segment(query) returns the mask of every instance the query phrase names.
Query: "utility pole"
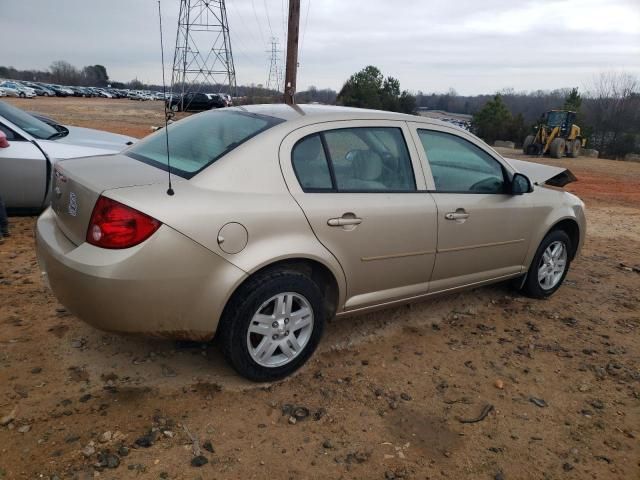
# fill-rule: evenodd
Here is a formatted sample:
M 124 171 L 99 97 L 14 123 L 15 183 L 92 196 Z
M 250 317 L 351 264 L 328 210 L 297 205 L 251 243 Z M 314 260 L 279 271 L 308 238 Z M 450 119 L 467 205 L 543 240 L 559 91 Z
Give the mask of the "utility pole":
M 298 55 L 299 26 L 300 10 L 300 0 L 289 0 L 288 34 L 287 39 L 285 84 L 284 87 L 284 99 L 285 103 L 291 105 L 295 104 L 296 83 L 297 77 Z

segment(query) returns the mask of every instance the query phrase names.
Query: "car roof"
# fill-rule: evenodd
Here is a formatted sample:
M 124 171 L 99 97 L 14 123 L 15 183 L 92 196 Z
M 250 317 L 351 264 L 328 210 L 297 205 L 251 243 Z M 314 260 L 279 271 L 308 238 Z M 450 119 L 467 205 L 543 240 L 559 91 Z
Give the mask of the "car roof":
M 386 111 L 329 105 L 313 104 L 298 104 L 294 105 L 278 104 L 263 104 L 232 107 L 227 109 L 275 117 L 290 122 L 301 124 L 310 124 L 327 121 L 364 120 L 385 120 L 408 121 L 452 127 L 451 123 L 441 121 L 436 119 L 414 115 Z

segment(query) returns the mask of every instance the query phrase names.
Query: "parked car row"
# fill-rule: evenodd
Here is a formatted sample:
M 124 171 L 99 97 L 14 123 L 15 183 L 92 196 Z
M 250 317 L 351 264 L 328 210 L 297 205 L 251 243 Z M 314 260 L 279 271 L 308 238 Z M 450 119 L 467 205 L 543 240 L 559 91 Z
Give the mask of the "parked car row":
M 37 96 L 60 97 L 80 97 L 127 98 L 137 100 L 164 100 L 165 96 L 162 92 L 158 92 L 98 87 L 76 86 L 66 86 L 55 84 L 23 81 L 7 80 L 0 80 L 0 96 L 10 96 L 26 98 L 33 98 Z
M 32 98 L 37 96 L 60 97 L 79 97 L 126 98 L 139 101 L 159 100 L 166 101 L 169 108 L 174 111 L 198 111 L 233 106 L 231 95 L 220 93 L 210 93 L 190 92 L 183 95 L 174 95 L 157 91 L 122 89 L 102 87 L 68 86 L 38 82 L 7 80 L 0 79 L 0 97 L 9 97 Z

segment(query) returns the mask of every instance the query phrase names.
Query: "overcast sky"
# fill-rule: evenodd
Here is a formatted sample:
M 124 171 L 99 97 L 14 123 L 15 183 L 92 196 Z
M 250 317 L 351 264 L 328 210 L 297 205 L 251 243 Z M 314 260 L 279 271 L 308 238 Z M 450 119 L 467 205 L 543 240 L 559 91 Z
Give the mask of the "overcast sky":
M 640 75 L 640 0 L 302 0 L 299 90 L 312 85 L 339 89 L 349 75 L 371 63 L 399 79 L 403 88 L 428 92 L 454 89 L 463 94 L 491 93 L 506 88 L 521 90 L 549 89 L 575 86 L 588 87 L 595 76 L 604 71 L 624 71 Z M 91 64 L 103 64 L 113 80 L 126 81 L 137 78 L 145 82 L 160 83 L 161 75 L 157 7 L 157 0 L 3 0 L 0 15 L 0 65 L 44 69 L 54 60 L 66 60 L 79 67 Z M 286 0 L 226 0 L 238 84 L 266 83 L 269 64 L 266 44 L 272 35 L 284 42 Z M 163 21 L 165 28 L 165 58 L 172 63 L 179 0 L 162 0 Z

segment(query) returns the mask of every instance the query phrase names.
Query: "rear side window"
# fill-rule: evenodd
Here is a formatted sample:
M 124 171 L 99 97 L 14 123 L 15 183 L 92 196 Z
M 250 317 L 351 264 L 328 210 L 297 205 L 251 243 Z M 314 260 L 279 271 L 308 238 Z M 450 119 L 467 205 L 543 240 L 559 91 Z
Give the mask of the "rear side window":
M 493 157 L 468 141 L 455 135 L 447 133 L 420 129 L 418 133 L 426 154 L 436 187 L 436 192 L 477 193 L 505 193 L 505 184 L 503 168 Z
M 284 120 L 268 116 L 236 111 L 222 111 L 218 110 L 203 113 L 186 118 L 169 126 L 169 148 L 172 173 L 185 178 L 190 178 L 244 142 Z M 162 130 L 140 141 L 125 152 L 130 157 L 162 169 L 167 170 L 167 154 L 165 132 Z
M 360 127 L 354 128 L 331 130 L 310 136 L 297 143 L 293 150 L 292 159 L 295 172 L 304 191 L 373 192 L 407 192 L 416 190 L 414 174 L 409 153 L 401 129 L 389 127 Z
M 296 144 L 293 151 L 292 159 L 295 172 L 298 179 L 301 185 L 304 190 L 331 190 L 333 187 L 329 168 L 321 140 L 320 135 L 316 134 L 305 138 Z

